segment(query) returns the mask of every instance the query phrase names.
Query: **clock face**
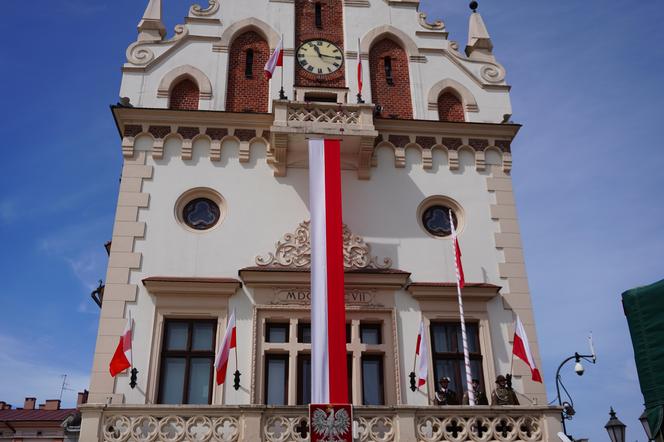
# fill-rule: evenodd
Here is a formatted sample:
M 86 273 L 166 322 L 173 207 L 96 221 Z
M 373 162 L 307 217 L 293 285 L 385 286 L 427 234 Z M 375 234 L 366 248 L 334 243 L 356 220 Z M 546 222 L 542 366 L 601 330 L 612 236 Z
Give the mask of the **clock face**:
M 324 40 L 311 40 L 302 44 L 297 51 L 297 57 L 299 66 L 303 69 L 315 75 L 328 75 L 333 73 L 340 69 L 343 64 L 344 59 L 342 50 L 332 43 Z

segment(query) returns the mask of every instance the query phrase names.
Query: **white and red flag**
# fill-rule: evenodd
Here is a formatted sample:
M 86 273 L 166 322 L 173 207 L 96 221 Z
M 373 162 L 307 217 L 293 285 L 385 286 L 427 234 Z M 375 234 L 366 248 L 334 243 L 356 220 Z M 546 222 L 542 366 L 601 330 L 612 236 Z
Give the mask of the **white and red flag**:
M 457 277 L 458 284 L 460 288 L 464 288 L 465 284 L 465 280 L 464 273 L 462 265 L 461 256 L 462 256 L 459 244 L 452 214 L 451 209 L 449 219 L 452 239 L 453 239 L 455 255 L 455 263 L 456 267 Z
M 530 368 L 533 381 L 543 383 L 540 372 L 536 366 L 535 361 L 530 349 L 528 340 L 525 329 L 518 315 L 517 315 L 516 320 L 513 347 L 513 355 L 525 362 Z
M 265 74 L 268 79 L 271 79 L 273 75 L 275 70 L 277 66 L 283 67 L 283 38 L 281 38 L 277 46 L 274 51 L 271 55 L 266 64 L 264 68 Z
M 132 330 L 133 322 L 130 316 L 124 329 L 122 336 L 120 337 L 118 345 L 110 362 L 109 367 L 110 375 L 114 377 L 128 368 L 132 367 Z
M 215 376 L 217 385 L 221 385 L 225 382 L 229 358 L 231 349 L 237 347 L 236 338 L 236 329 L 235 310 L 233 310 L 227 324 L 227 326 L 224 337 L 221 343 L 215 359 Z
M 311 400 L 313 404 L 348 403 L 346 344 L 345 331 L 344 269 L 343 254 L 340 146 L 340 140 L 310 139 L 309 144 L 309 170 L 311 225 L 311 324 L 312 346 L 312 391 Z
M 422 320 L 420 324 L 416 347 L 416 353 L 419 357 L 418 376 L 418 388 L 426 384 L 426 380 L 428 375 L 428 357 L 429 353 L 428 348 L 425 332 L 424 321 Z
M 360 42 L 359 38 L 358 40 L 357 61 L 357 70 L 358 90 L 358 94 L 361 95 L 362 94 L 363 82 L 363 73 L 361 57 Z

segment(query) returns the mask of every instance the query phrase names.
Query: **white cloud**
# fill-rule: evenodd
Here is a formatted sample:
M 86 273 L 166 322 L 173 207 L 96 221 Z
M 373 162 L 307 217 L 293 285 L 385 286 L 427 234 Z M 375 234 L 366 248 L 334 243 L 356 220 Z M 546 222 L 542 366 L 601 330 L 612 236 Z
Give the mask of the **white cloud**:
M 67 388 L 62 395 L 63 407 L 74 407 L 78 391 L 88 388 L 89 382 L 88 374 L 75 370 L 71 367 L 55 364 L 48 358 L 56 350 L 51 346 L 32 341 L 26 342 L 14 337 L 0 334 L 0 389 L 1 395 L 0 399 L 15 406 L 23 407 L 24 397 L 36 397 L 40 403 L 47 399 L 58 399 L 63 381 L 62 375 L 67 374 Z

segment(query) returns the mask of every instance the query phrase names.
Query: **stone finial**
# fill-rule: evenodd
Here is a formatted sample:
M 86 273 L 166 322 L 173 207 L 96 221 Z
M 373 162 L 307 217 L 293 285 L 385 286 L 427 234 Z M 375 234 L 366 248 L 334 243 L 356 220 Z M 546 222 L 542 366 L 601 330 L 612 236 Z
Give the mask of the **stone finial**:
M 149 0 L 148 4 L 141 20 L 138 25 L 139 36 L 138 41 L 149 40 L 162 40 L 166 34 L 166 30 L 162 20 L 162 0 Z
M 488 60 L 494 60 L 492 51 L 493 49 L 493 45 L 489 34 L 485 24 L 481 16 L 478 12 L 474 11 L 470 17 L 469 26 L 468 43 L 465 49 L 466 54 L 468 57 Z

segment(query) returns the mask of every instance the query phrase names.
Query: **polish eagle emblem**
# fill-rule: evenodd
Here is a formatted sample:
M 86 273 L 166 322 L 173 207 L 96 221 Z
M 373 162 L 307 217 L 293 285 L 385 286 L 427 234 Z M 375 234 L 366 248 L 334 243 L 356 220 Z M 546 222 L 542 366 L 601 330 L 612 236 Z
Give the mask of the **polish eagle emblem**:
M 342 408 L 335 411 L 331 406 L 327 410 L 319 409 L 313 410 L 311 426 L 321 442 L 333 442 L 347 440 L 344 436 L 350 432 L 351 428 L 351 419 L 346 409 Z

